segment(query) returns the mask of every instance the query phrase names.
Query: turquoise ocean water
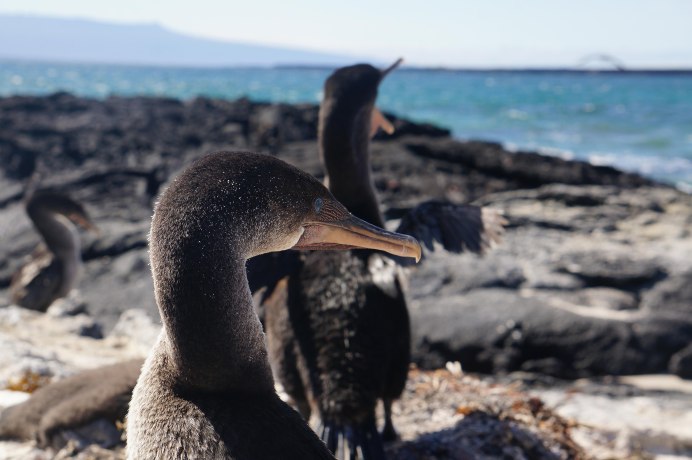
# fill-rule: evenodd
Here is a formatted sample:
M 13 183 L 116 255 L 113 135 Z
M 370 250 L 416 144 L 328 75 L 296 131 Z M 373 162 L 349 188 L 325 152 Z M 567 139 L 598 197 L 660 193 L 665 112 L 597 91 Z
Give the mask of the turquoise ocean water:
M 692 192 L 692 73 L 610 73 L 458 71 L 400 69 L 389 76 L 382 85 L 378 101 L 381 108 L 418 121 L 428 121 L 451 128 L 455 137 L 500 141 L 510 148 L 535 149 L 544 153 L 589 160 L 594 163 L 607 164 L 669 182 Z M 43 94 L 64 90 L 83 96 L 102 98 L 112 95 L 159 95 L 186 99 L 199 95 L 231 99 L 247 96 L 252 99 L 276 102 L 320 102 L 322 84 L 331 71 L 327 69 L 282 68 L 274 69 L 206 69 L 34 63 L 0 61 L 0 95 Z

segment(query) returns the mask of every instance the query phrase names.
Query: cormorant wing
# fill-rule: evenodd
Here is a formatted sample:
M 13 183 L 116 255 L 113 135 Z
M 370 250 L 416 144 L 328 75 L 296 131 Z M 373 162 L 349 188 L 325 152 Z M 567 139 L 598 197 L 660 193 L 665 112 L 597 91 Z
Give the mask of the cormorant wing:
M 62 282 L 62 270 L 61 263 L 44 246 L 40 245 L 32 254 L 29 261 L 18 270 L 13 276 L 10 287 L 12 302 L 29 309 L 40 311 L 46 311 L 55 298 Z
M 445 250 L 456 253 L 467 252 L 482 254 L 494 244 L 499 242 L 507 222 L 498 211 L 489 208 L 471 205 L 462 205 L 439 200 L 431 200 L 418 205 L 403 216 L 396 232 L 407 234 L 417 238 L 427 251 L 433 251 L 436 242 L 442 245 Z M 396 258 L 402 265 L 409 265 L 406 261 Z

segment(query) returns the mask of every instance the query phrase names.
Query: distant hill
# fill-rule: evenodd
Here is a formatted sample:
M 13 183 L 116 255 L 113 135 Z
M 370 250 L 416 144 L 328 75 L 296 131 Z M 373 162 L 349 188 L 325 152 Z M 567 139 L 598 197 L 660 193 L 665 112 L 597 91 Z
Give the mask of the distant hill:
M 357 61 L 357 57 L 295 49 L 207 39 L 188 36 L 174 32 L 156 24 L 116 24 L 88 20 L 19 15 L 0 15 L 0 58 L 96 63 L 199 66 L 246 66 L 297 65 L 341 65 Z

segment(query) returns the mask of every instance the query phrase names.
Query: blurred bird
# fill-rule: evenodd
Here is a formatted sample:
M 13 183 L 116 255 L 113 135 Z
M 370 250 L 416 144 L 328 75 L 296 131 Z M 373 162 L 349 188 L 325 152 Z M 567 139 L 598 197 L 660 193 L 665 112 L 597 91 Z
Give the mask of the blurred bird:
M 43 243 L 36 248 L 26 263 L 13 275 L 10 286 L 10 296 L 13 303 L 32 310 L 45 311 L 57 299 L 67 296 L 76 284 L 81 267 L 81 245 L 76 225 L 88 230 L 97 232 L 97 228 L 91 221 L 82 205 L 63 194 L 44 191 L 31 193 L 26 203 L 26 211 L 34 226 L 43 239 Z
M 410 361 L 410 328 L 406 302 L 397 266 L 391 258 L 370 250 L 354 249 L 348 252 L 278 253 L 251 259 L 248 269 L 251 288 L 256 290 L 262 287 L 259 310 L 264 310 L 268 348 L 274 373 L 304 417 L 318 416 L 318 432 L 330 450 L 342 459 L 385 459 L 382 440 L 388 441 L 397 438 L 392 419 L 392 403 L 403 392 Z M 337 69 L 326 81 L 319 119 L 319 147 L 329 189 L 355 215 L 377 226 L 384 226 L 371 177 L 369 146 L 371 136 L 380 128 L 390 132 L 394 129 L 374 105 L 379 85 L 387 74 L 399 65 L 401 59 L 383 71 L 364 64 Z M 500 237 L 503 221 L 497 212 L 473 206 L 434 201 L 419 205 L 403 218 L 398 231 L 421 237 L 431 251 L 435 241 L 451 252 L 473 251 L 480 254 Z M 381 437 L 377 430 L 375 412 L 378 398 L 383 401 L 385 419 Z
M 60 449 L 69 441 L 75 441 L 78 447 L 84 447 L 88 444 L 97 443 L 106 448 L 112 447 L 121 441 L 121 435 L 116 423 L 124 421 L 133 389 L 143 363 L 142 358 L 127 361 L 81 372 L 40 388 L 25 402 L 5 409 L 0 415 L 0 439 L 35 440 L 40 447 Z

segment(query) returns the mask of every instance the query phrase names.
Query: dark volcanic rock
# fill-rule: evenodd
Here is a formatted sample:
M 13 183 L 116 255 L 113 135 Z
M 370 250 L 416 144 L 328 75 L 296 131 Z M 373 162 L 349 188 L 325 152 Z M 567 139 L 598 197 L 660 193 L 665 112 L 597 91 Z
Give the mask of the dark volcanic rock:
M 489 288 L 502 288 L 515 289 L 522 285 L 526 280 L 522 267 L 510 258 L 495 258 L 488 260 L 472 255 L 465 255 L 452 258 L 437 257 L 433 254 L 435 270 L 413 269 L 410 278 L 412 293 L 414 299 L 424 298 L 429 296 L 444 297 L 465 293 L 476 289 Z
M 637 259 L 625 254 L 609 253 L 604 253 L 600 251 L 585 252 L 564 254 L 557 265 L 558 271 L 562 271 L 578 277 L 586 281 L 589 285 L 604 286 L 625 287 L 647 283 L 651 283 L 665 276 L 664 270 L 655 260 Z
M 692 314 L 692 271 L 673 276 L 657 285 L 643 296 L 641 305 L 643 309 L 656 312 L 677 312 L 690 317 Z
M 313 105 L 301 105 L 273 104 L 271 105 L 261 106 L 253 112 L 249 119 L 250 129 L 249 141 L 252 145 L 262 148 L 266 148 L 275 153 L 288 142 L 292 142 L 316 139 L 317 133 L 318 107 Z
M 685 379 L 692 379 L 692 342 L 690 345 L 674 354 L 670 361 L 669 371 Z
M 417 155 L 465 165 L 470 168 L 479 170 L 491 175 L 508 178 L 519 183 L 521 187 L 536 187 L 547 183 L 615 185 L 623 187 L 634 187 L 652 184 L 652 181 L 635 174 L 629 174 L 607 166 L 597 166 L 581 161 L 569 161 L 532 152 L 507 152 L 499 143 L 476 141 L 461 142 L 448 139 L 443 139 L 432 142 L 426 139 L 422 142 L 415 139 L 404 139 L 406 146 Z
M 426 200 L 474 201 L 503 210 L 509 223 L 504 242 L 482 258 L 434 253 L 412 272 L 410 280 L 416 361 L 427 366 L 438 366 L 449 360 L 461 360 L 464 369 L 489 372 L 527 370 L 565 377 L 613 373 L 660 372 L 683 361 L 681 351 L 690 342 L 689 293 L 692 212 L 691 197 L 633 174 L 529 152 L 508 153 L 499 143 L 454 141 L 445 129 L 392 117 L 398 132 L 392 137 L 380 133 L 371 148 L 373 180 L 391 227 L 411 208 Z M 33 176 L 37 187 L 64 191 L 83 203 L 101 231 L 99 236 L 83 235 L 84 276 L 78 286 L 88 310 L 108 334 L 122 312 L 136 307 L 158 321 L 146 246 L 151 210 L 159 192 L 184 165 L 209 151 L 238 149 L 267 151 L 321 178 L 316 139 L 318 108 L 314 105 L 291 105 L 196 98 L 188 101 L 143 97 L 110 97 L 101 101 L 59 93 L 48 97 L 0 97 L 0 290 L 8 286 L 11 275 L 39 241 L 20 203 L 28 179 Z
M 424 367 L 436 368 L 449 361 L 460 361 L 465 368 L 490 373 L 521 370 L 571 378 L 607 374 L 611 375 L 666 372 L 671 356 L 692 340 L 692 321 L 647 316 L 635 321 L 631 319 L 619 320 L 583 315 L 553 307 L 550 302 L 538 297 L 516 297 L 511 291 L 502 289 L 484 289 L 473 291 L 465 296 L 447 297 L 434 303 L 424 302 L 412 311 L 415 362 Z

